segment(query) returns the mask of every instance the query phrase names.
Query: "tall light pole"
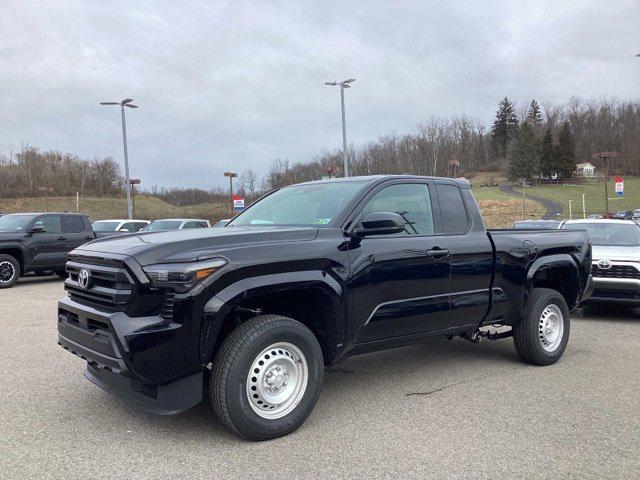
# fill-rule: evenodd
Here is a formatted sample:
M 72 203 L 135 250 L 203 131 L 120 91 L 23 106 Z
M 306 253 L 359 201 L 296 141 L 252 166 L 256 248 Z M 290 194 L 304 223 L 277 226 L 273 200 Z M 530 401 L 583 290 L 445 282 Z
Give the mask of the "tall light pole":
M 224 176 L 229 177 L 230 187 L 231 212 L 231 215 L 233 218 L 234 214 L 234 210 L 233 189 L 233 178 L 238 176 L 239 175 L 235 172 L 224 172 Z
M 355 81 L 355 79 L 348 79 L 340 82 L 335 81 L 331 82 L 325 82 L 325 85 L 330 86 L 340 86 L 341 106 L 342 124 L 343 146 L 343 161 L 344 177 L 349 177 L 348 166 L 347 139 L 346 136 L 345 110 L 344 93 L 344 89 L 351 88 L 349 84 Z
M 121 115 L 122 129 L 124 153 L 125 169 L 126 185 L 127 205 L 128 219 L 133 219 L 133 212 L 131 196 L 131 188 L 129 172 L 128 155 L 126 132 L 126 124 L 124 107 L 133 108 L 137 108 L 139 107 L 131 103 L 134 99 L 125 99 L 120 102 L 100 102 L 101 105 L 121 105 Z

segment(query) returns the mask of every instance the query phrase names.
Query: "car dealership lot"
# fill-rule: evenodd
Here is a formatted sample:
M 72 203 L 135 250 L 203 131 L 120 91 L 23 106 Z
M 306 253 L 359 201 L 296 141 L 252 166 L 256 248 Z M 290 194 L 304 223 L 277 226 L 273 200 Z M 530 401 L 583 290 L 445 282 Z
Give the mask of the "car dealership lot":
M 305 477 L 512 478 L 630 478 L 637 476 L 640 445 L 640 310 L 614 310 L 610 307 L 587 310 L 583 318 L 574 318 L 569 345 L 560 363 L 547 367 L 532 367 L 519 361 L 510 339 L 473 345 L 462 340 L 435 340 L 415 346 L 355 357 L 327 371 L 324 390 L 310 419 L 292 435 L 264 443 L 248 443 L 223 430 L 205 403 L 182 415 L 164 418 L 136 410 L 100 390 L 82 376 L 83 362 L 57 346 L 56 300 L 63 295 L 62 282 L 54 277 L 24 279 L 11 290 L 0 291 L 0 478 L 301 478 Z

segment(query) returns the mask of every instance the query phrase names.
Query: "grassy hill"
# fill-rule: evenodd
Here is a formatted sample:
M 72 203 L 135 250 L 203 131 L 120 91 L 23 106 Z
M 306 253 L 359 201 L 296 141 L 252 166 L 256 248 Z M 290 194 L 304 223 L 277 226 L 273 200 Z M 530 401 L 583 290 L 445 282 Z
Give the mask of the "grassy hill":
M 535 195 L 553 200 L 563 205 L 563 218 L 569 216 L 569 201 L 573 200 L 572 205 L 573 217 L 582 217 L 582 194 L 585 194 L 585 207 L 587 215 L 591 213 L 603 213 L 605 209 L 604 190 L 603 182 L 575 185 L 545 185 L 533 186 L 526 189 L 527 194 Z M 640 208 L 640 178 L 627 177 L 624 182 L 625 194 L 622 198 L 615 197 L 615 183 L 611 179 L 608 184 L 609 210 L 613 211 Z M 500 200 L 514 198 L 501 192 L 498 187 L 474 187 L 473 192 L 478 200 Z
M 229 218 L 229 204 L 211 203 L 191 206 L 177 207 L 154 197 L 138 195 L 135 198 L 135 218 L 153 220 L 160 218 L 176 217 L 197 218 L 206 218 L 213 222 L 223 218 Z M 127 211 L 125 198 L 109 198 L 85 197 L 80 199 L 80 212 L 88 214 L 92 220 L 97 220 L 115 218 L 126 218 Z M 31 212 L 45 211 L 45 198 L 22 198 L 20 199 L 0 199 L 0 212 L 8 213 Z M 76 197 L 49 197 L 48 202 L 48 211 L 63 211 L 76 212 Z

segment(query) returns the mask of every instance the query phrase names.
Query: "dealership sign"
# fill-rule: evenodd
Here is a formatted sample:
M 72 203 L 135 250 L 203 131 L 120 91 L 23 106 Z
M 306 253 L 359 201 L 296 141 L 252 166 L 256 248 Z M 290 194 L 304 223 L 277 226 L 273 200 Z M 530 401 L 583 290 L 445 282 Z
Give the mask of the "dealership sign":
M 234 211 L 235 211 L 239 212 L 244 210 L 245 206 L 245 202 L 244 197 L 236 195 L 232 195 Z
M 615 176 L 615 191 L 617 196 L 622 197 L 624 194 L 624 185 L 623 178 L 619 176 Z

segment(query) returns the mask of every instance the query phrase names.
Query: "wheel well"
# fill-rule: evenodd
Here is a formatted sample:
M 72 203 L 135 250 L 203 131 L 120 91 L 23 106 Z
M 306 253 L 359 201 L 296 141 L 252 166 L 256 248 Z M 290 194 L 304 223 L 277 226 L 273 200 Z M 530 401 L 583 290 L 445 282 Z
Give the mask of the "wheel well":
M 215 351 L 230 332 L 240 323 L 260 314 L 275 314 L 291 318 L 302 323 L 313 332 L 321 347 L 325 364 L 329 364 L 335 356 L 336 344 L 341 333 L 337 330 L 339 310 L 339 302 L 322 287 L 306 287 L 288 290 L 257 294 L 248 296 L 235 306 L 225 318 L 216 341 Z
M 5 254 L 13 256 L 18 262 L 20 266 L 22 273 L 24 273 L 24 260 L 22 252 L 20 249 L 2 249 L 1 251 L 0 249 L 0 254 Z
M 558 291 L 564 298 L 570 309 L 574 307 L 578 296 L 578 280 L 575 270 L 569 265 L 563 266 L 555 266 L 539 269 L 533 277 L 533 288 L 548 288 Z

